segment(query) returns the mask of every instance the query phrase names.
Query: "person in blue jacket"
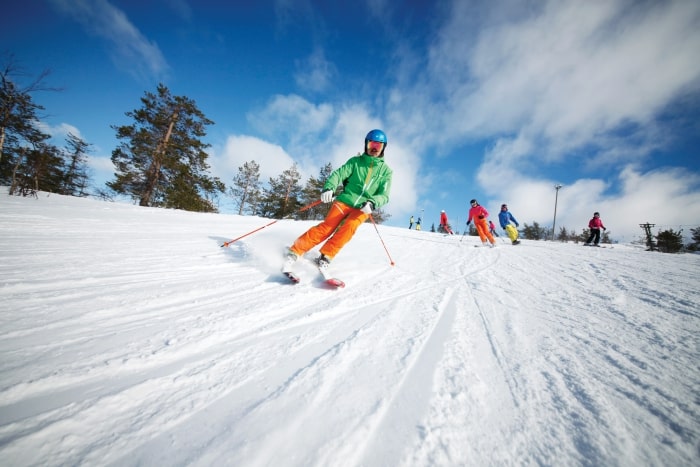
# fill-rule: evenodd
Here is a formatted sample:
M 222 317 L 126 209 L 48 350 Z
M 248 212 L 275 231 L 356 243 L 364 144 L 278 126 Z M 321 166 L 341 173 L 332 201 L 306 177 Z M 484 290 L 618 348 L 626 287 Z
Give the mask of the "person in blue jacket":
M 517 228 L 519 224 L 515 218 L 509 210 L 507 204 L 502 204 L 501 209 L 498 216 L 500 225 L 504 230 L 510 239 L 513 245 L 516 245 L 520 243 L 519 238 L 518 240 L 519 234 Z

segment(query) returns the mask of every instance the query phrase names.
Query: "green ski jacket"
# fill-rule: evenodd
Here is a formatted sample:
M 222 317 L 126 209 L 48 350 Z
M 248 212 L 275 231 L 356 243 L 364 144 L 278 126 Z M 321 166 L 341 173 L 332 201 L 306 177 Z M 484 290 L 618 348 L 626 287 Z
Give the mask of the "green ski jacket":
M 342 193 L 337 196 L 336 200 L 355 208 L 361 207 L 366 201 L 370 201 L 376 209 L 389 203 L 389 196 L 393 172 L 385 162 L 383 157 L 373 157 L 364 153 L 351 158 L 343 165 L 332 172 L 324 184 L 323 191 L 334 190 L 341 185 L 345 186 Z

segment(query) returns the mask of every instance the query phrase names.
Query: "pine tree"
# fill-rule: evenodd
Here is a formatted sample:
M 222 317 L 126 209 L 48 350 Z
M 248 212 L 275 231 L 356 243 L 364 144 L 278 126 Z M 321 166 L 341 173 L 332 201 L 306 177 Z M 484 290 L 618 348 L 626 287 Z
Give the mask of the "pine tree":
M 49 74 L 46 70 L 28 86 L 21 88 L 13 81 L 13 74 L 21 74 L 11 58 L 9 63 L 0 73 L 0 183 L 10 184 L 10 194 L 33 195 L 40 190 L 63 194 L 85 196 L 88 182 L 85 154 L 88 144 L 71 134 L 67 137 L 68 147 L 63 151 L 48 143 L 50 135 L 43 133 L 36 124 L 40 119 L 38 113 L 43 107 L 33 102 L 31 93 L 40 90 L 57 90 L 43 85 L 43 80 Z
M 302 206 L 300 201 L 302 198 L 302 188 L 299 182 L 301 178 L 295 162 L 292 167 L 284 171 L 281 175 L 274 179 L 269 178 L 269 187 L 263 190 L 259 207 L 258 214 L 264 217 L 269 217 L 279 219 L 296 213 Z
M 142 206 L 154 206 L 211 212 L 216 210 L 210 198 L 225 190 L 224 184 L 216 178 L 211 178 L 207 173 L 209 167 L 207 163 L 208 154 L 204 151 L 209 145 L 200 141 L 206 134 L 205 128 L 213 122 L 205 117 L 192 100 L 182 96 L 172 96 L 167 87 L 159 83 L 156 95 L 147 91 L 141 100 L 144 107 L 125 113 L 136 121 L 130 125 L 111 127 L 117 131 L 117 138 L 123 142 L 112 153 L 112 161 L 116 167 L 115 180 L 106 185 L 117 193 L 129 195 Z
M 384 209 L 380 207 L 381 208 L 376 208 L 372 213 L 372 219 L 373 217 L 375 223 L 377 224 L 381 224 L 385 222 L 392 217 L 391 216 L 391 215 L 384 211 Z
M 550 227 L 541 227 L 542 235 L 541 239 L 546 241 L 546 240 L 550 239 L 554 242 L 554 233 L 552 228 Z
M 522 228 L 521 233 L 522 238 L 530 240 L 541 240 L 547 238 L 547 233 L 546 229 L 541 227 L 537 222 L 533 222 L 532 226 L 524 223 Z
M 585 227 L 582 231 L 582 232 L 577 238 L 578 241 L 582 242 L 586 242 L 590 235 L 590 229 L 586 228 Z
M 221 193 L 225 191 L 225 186 L 216 178 L 207 178 L 201 179 L 195 182 L 195 177 L 186 165 L 180 165 L 176 168 L 177 172 L 172 174 L 172 182 L 168 185 L 164 194 L 164 202 L 161 207 L 190 211 L 201 212 L 216 212 L 215 201 L 214 197 L 209 197 L 216 193 Z
M 566 228 L 565 227 L 561 227 L 558 235 L 557 238 L 559 241 L 566 242 L 569 240 L 569 234 Z
M 577 234 L 576 234 L 575 230 L 571 230 L 568 235 L 568 240 L 571 241 L 578 243 L 579 239 L 579 235 Z
M 88 196 L 86 191 L 89 180 L 87 169 L 87 155 L 90 145 L 70 132 L 67 137 L 67 146 L 63 152 L 63 156 L 66 161 L 62 194 L 77 196 Z
M 675 232 L 671 229 L 669 229 L 664 231 L 660 231 L 656 237 L 657 241 L 657 246 L 659 251 L 669 253 L 675 253 L 679 252 L 683 248 L 682 237 L 682 230 Z
M 301 205 L 305 206 L 319 199 L 325 182 L 329 177 L 333 170 L 331 163 L 327 163 L 319 172 L 318 178 L 311 176 L 307 181 L 305 186 L 302 191 Z M 325 204 L 320 204 L 300 214 L 302 219 L 313 220 L 318 220 L 323 219 L 328 212 L 329 207 Z
M 22 150 L 14 165 L 9 193 L 26 196 L 31 195 L 36 196 L 37 191 L 45 191 L 54 193 L 63 194 L 64 177 L 65 171 L 63 158 L 59 149 L 52 145 L 40 141 L 31 148 Z
M 235 202 L 239 208 L 238 214 L 243 216 L 244 212 L 250 214 L 254 213 L 263 188 L 260 179 L 260 166 L 253 159 L 237 169 L 238 173 L 233 179 L 233 183 L 229 188 L 229 194 L 234 198 Z
M 688 249 L 692 251 L 696 251 L 700 249 L 700 227 L 698 227 L 690 229 L 692 242 L 688 247 Z
M 0 183 L 13 186 L 13 172 L 16 176 L 14 185 L 34 189 L 39 179 L 30 167 L 23 167 L 27 163 L 35 163 L 39 160 L 38 155 L 45 147 L 45 141 L 51 137 L 43 132 L 36 126 L 40 119 L 38 113 L 45 109 L 33 101 L 31 93 L 40 90 L 52 90 L 42 85 L 44 78 L 48 75 L 47 71 L 42 72 L 37 79 L 27 86 L 21 88 L 14 80 L 14 76 L 21 74 L 11 55 L 0 72 Z

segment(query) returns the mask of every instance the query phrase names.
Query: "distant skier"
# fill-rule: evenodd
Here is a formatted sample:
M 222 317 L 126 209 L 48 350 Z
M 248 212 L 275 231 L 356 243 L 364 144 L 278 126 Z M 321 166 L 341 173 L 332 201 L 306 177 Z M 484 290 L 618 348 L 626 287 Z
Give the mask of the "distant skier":
M 593 242 L 593 246 L 599 246 L 600 238 L 600 229 L 607 230 L 603 223 L 598 212 L 595 212 L 593 216 L 589 222 L 588 226 L 590 230 L 590 234 L 584 246 L 591 246 L 591 242 Z
M 453 233 L 449 226 L 447 215 L 444 209 L 441 211 L 440 220 L 440 226 L 443 230 L 445 232 L 451 235 L 453 235 Z
M 478 203 L 476 199 L 472 199 L 470 202 L 471 208 L 469 212 L 467 223 L 467 229 L 473 219 L 474 220 L 475 226 L 483 245 L 493 247 L 495 246 L 495 241 L 489 230 L 487 218 L 489 215 L 488 211 Z M 486 242 L 487 238 L 489 243 Z
M 421 217 L 418 217 L 416 224 L 416 230 L 419 231 L 421 230 Z
M 412 229 L 414 222 L 414 218 L 412 215 L 409 220 L 409 230 Z
M 520 243 L 519 238 L 518 240 L 519 234 L 517 228 L 519 224 L 515 218 L 509 210 L 507 204 L 502 204 L 500 213 L 498 215 L 501 228 L 504 230 L 510 239 L 513 245 L 516 245 Z M 512 225 L 515 224 L 515 227 Z
M 387 145 L 387 137 L 383 131 L 376 129 L 366 135 L 363 154 L 352 157 L 344 164 L 332 172 L 324 184 L 320 198 L 325 203 L 332 203 L 327 215 L 321 223 L 312 227 L 294 241 L 287 254 L 283 269 L 283 273 L 292 273 L 292 268 L 297 259 L 317 245 L 325 241 L 324 245 L 320 248 L 320 256 L 315 260 L 322 274 L 327 270 L 333 258 L 354 235 L 358 227 L 368 219 L 373 210 L 388 203 L 393 171 L 384 161 L 384 151 Z M 335 191 L 340 185 L 344 191 L 335 197 Z
M 499 236 L 495 229 L 495 223 L 494 225 L 493 221 L 489 220 L 488 224 L 490 233 L 495 237 L 499 237 Z

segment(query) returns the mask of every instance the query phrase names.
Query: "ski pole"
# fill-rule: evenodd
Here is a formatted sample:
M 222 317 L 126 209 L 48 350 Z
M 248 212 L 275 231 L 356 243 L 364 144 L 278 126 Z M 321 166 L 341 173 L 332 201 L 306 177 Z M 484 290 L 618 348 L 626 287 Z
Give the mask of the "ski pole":
M 274 224 L 280 220 L 291 218 L 294 214 L 305 211 L 321 203 L 321 200 L 317 200 L 303 207 L 291 214 L 280 219 L 275 220 L 254 230 L 247 233 L 236 238 L 223 243 L 220 247 L 227 247 L 231 244 L 243 238 L 261 230 L 269 226 Z
M 373 224 L 379 238 L 389 258 L 390 262 L 390 263 L 393 267 L 395 264 L 380 234 L 378 230 L 377 225 L 372 215 L 370 214 L 369 216 Z
M 464 238 L 467 234 L 469 231 L 469 224 L 467 224 L 463 233 L 462 237 L 460 238 L 460 242 L 461 244 Z

